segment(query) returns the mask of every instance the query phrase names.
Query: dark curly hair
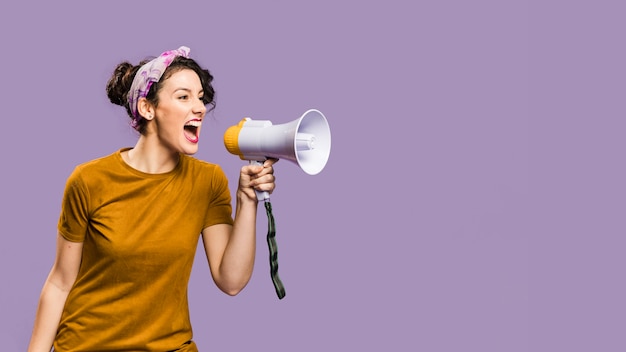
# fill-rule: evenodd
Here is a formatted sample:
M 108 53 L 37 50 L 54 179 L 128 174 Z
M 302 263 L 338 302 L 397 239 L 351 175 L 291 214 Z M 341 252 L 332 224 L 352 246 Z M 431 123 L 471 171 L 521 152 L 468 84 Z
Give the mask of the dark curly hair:
M 184 69 L 189 69 L 194 71 L 199 77 L 204 92 L 203 99 L 204 104 L 209 106 L 209 111 L 215 108 L 215 91 L 212 85 L 213 77 L 207 69 L 203 69 L 195 60 L 181 56 L 177 56 L 167 68 L 158 82 L 152 84 L 146 98 L 154 107 L 158 106 L 158 93 L 162 86 L 164 81 L 168 79 L 171 75 Z M 113 73 L 106 86 L 107 95 L 110 101 L 114 104 L 124 107 L 129 117 L 133 120 L 133 116 L 128 101 L 128 94 L 134 78 L 140 67 L 151 60 L 143 60 L 136 66 L 126 61 L 118 64 Z M 141 117 L 137 124 L 136 129 L 139 133 L 144 134 L 146 129 L 147 120 Z

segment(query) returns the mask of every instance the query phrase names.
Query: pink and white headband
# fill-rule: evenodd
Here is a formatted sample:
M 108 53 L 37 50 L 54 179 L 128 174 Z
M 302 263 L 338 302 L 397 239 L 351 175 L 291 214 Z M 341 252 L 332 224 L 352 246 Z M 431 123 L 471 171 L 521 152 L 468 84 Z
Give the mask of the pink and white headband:
M 158 82 L 167 68 L 177 56 L 182 56 L 188 59 L 190 50 L 188 47 L 182 46 L 177 49 L 164 52 L 158 57 L 145 64 L 137 71 L 128 94 L 128 103 L 133 116 L 132 126 L 136 128 L 141 118 L 142 118 L 138 112 L 137 104 L 140 98 L 147 96 L 151 86 L 154 82 Z

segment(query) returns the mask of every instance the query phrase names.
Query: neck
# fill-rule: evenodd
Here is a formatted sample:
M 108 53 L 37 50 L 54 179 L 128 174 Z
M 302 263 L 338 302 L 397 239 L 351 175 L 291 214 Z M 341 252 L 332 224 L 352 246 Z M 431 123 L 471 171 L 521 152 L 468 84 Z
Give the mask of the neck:
M 172 151 L 156 141 L 152 141 L 147 136 L 141 135 L 134 148 L 129 150 L 122 155 L 124 161 L 132 167 L 142 172 L 154 174 L 165 173 L 173 170 L 179 162 L 179 154 Z

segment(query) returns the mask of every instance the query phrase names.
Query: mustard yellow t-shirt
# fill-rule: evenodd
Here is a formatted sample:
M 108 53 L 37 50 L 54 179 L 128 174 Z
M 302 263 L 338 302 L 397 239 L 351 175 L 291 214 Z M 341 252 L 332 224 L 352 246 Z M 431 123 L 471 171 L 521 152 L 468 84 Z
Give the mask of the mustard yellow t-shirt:
M 192 331 L 188 309 L 187 286 L 201 231 L 208 226 L 225 223 L 232 224 L 231 198 L 226 177 L 219 166 L 183 155 L 173 171 L 162 174 L 147 174 L 132 168 L 123 161 L 121 154 L 124 148 L 110 155 L 78 166 L 67 180 L 58 227 L 60 234 L 69 241 L 84 242 L 82 261 L 76 281 L 68 296 L 54 343 L 55 351 L 198 351 L 192 340 Z

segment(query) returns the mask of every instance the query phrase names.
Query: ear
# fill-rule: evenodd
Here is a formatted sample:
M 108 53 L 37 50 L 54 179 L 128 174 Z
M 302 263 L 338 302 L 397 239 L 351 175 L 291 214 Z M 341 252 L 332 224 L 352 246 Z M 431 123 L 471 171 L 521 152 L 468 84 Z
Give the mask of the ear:
M 148 101 L 145 97 L 143 97 L 138 100 L 137 106 L 138 112 L 141 116 L 147 120 L 152 120 L 154 117 L 154 107 Z

